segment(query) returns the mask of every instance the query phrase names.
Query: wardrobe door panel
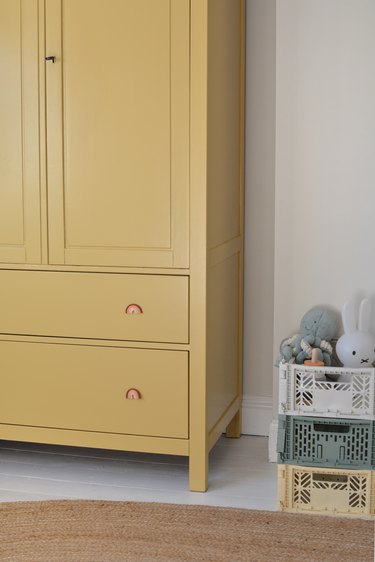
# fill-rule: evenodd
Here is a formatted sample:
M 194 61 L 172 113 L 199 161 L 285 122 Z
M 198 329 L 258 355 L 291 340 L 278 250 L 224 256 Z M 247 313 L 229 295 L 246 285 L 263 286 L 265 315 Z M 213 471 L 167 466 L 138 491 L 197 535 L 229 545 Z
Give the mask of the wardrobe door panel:
M 0 263 L 40 263 L 41 256 L 40 241 L 39 151 L 38 100 L 38 22 L 37 1 L 13 0 L 0 0 L 0 74 L 1 78 L 0 99 Z
M 47 64 L 47 120 L 50 262 L 55 264 L 110 265 L 149 267 L 188 267 L 188 170 L 189 76 L 189 0 L 53 0 L 46 0 L 46 55 L 56 56 L 56 62 Z

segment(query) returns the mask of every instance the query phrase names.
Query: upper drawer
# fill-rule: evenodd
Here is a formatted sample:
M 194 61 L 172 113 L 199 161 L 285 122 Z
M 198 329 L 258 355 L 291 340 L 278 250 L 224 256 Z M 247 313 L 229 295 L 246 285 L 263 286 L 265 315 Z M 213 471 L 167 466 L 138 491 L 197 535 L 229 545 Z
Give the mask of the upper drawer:
M 151 275 L 138 275 L 110 273 L 96 273 L 2 270 L 0 274 L 0 333 L 85 338 L 182 343 L 188 343 L 188 276 Z M 133 304 L 142 309 L 140 314 L 131 314 L 135 307 L 127 308 Z

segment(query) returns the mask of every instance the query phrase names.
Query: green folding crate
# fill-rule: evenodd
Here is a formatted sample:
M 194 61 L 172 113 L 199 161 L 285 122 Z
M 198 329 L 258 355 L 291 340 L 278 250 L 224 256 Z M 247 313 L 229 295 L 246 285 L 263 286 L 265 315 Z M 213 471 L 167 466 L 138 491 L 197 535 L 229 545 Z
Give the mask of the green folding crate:
M 308 466 L 361 469 L 375 470 L 375 450 L 374 435 L 375 421 L 369 420 L 356 420 L 344 418 L 334 418 L 279 415 L 277 451 L 278 451 L 278 463 Z

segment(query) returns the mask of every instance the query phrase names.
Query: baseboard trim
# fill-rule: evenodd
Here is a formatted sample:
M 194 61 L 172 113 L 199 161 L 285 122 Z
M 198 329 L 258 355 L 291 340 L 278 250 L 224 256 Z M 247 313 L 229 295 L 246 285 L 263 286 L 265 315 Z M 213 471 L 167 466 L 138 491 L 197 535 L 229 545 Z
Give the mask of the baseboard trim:
M 250 435 L 269 436 L 270 426 L 273 415 L 273 402 L 272 397 L 263 397 L 247 395 L 244 395 L 242 402 L 242 433 Z

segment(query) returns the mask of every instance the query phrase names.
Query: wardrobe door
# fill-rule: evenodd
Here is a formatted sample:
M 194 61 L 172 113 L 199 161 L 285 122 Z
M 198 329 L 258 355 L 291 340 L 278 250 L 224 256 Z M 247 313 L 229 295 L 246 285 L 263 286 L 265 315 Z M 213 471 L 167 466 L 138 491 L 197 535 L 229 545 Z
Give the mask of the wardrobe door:
M 40 239 L 39 153 L 38 72 L 38 21 L 37 0 L 0 0 L 0 75 L 1 79 L 0 96 L 0 263 L 40 263 L 41 258 Z
M 57 57 L 46 64 L 47 102 L 47 155 L 49 222 L 49 262 L 55 264 L 75 264 L 99 266 L 188 267 L 188 194 L 189 70 L 189 0 L 46 0 L 46 56 Z

